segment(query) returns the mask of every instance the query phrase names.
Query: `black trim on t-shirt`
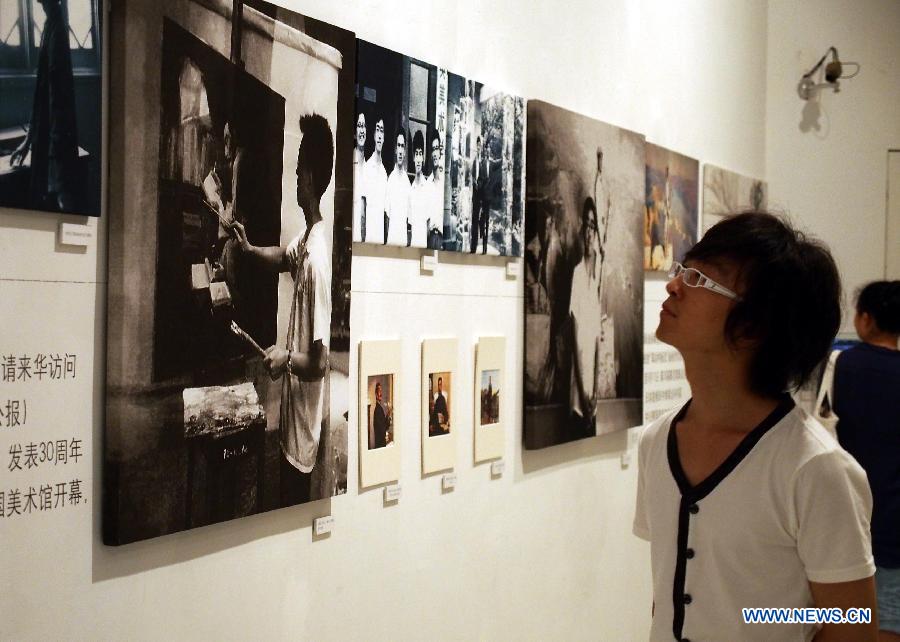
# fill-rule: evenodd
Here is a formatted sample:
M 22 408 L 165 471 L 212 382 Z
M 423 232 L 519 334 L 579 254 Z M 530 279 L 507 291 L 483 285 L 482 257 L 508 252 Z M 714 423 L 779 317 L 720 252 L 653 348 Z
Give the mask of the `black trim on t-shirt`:
M 683 640 L 682 635 L 685 617 L 685 606 L 693 600 L 685 592 L 688 557 L 687 552 L 691 517 L 700 513 L 698 502 L 711 493 L 737 466 L 749 453 L 762 437 L 767 432 L 786 416 L 795 406 L 793 399 L 786 393 L 779 401 L 778 405 L 761 423 L 745 436 L 735 449 L 710 475 L 695 486 L 691 486 L 681 466 L 676 435 L 676 425 L 685 415 L 692 401 L 687 402 L 671 421 L 667 438 L 667 452 L 669 467 L 681 493 L 678 516 L 677 551 L 672 597 L 673 601 L 673 633 L 676 640 Z

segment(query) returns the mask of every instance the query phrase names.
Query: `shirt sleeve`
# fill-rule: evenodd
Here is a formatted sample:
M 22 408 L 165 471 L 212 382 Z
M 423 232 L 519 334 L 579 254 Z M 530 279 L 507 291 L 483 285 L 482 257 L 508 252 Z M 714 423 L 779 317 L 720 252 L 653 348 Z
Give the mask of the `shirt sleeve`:
M 865 472 L 844 450 L 834 449 L 815 456 L 802 466 L 796 477 L 794 492 L 798 551 L 810 582 L 833 583 L 853 581 L 873 576 L 875 569 L 871 546 L 870 527 L 872 497 Z
M 633 534 L 643 540 L 650 541 L 650 532 L 645 503 L 645 484 L 644 480 L 645 474 L 645 437 L 647 432 L 647 428 L 643 428 L 638 448 L 638 463 L 636 503 L 632 529 Z
M 313 332 L 312 337 L 313 341 L 322 341 L 324 346 L 329 347 L 330 343 L 331 309 L 331 285 L 322 270 L 314 270 L 312 274 L 313 286 L 311 290 L 314 294 L 315 299 L 313 303 Z

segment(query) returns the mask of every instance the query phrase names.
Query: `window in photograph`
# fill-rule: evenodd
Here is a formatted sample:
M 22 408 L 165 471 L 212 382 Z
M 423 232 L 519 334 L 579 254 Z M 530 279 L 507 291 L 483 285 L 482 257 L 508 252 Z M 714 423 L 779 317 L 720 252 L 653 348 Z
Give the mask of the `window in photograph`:
M 3 0 L 0 4 L 0 69 L 8 73 L 19 74 L 33 74 L 37 70 L 40 49 L 46 21 L 46 13 L 39 0 Z M 73 69 L 85 72 L 99 72 L 99 51 L 97 46 L 100 27 L 99 23 L 98 0 L 59 0 L 63 18 L 68 26 L 68 37 Z

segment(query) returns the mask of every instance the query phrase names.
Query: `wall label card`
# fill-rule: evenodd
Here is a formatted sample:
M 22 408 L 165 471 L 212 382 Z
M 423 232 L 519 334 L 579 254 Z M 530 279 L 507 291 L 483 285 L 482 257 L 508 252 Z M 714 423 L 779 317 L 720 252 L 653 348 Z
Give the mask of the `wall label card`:
M 457 477 L 456 473 L 449 473 L 442 476 L 442 490 L 446 491 L 454 489 L 457 483 Z
M 96 231 L 94 227 L 89 224 L 78 224 L 74 223 L 60 222 L 58 238 L 60 244 L 83 247 L 87 247 L 94 240 Z
M 400 484 L 391 484 L 391 485 L 384 487 L 383 498 L 384 503 L 400 501 L 399 500 L 401 497 L 402 492 L 402 488 Z
M 313 523 L 313 529 L 316 536 L 327 534 L 332 532 L 335 520 L 333 516 L 329 515 L 315 519 Z

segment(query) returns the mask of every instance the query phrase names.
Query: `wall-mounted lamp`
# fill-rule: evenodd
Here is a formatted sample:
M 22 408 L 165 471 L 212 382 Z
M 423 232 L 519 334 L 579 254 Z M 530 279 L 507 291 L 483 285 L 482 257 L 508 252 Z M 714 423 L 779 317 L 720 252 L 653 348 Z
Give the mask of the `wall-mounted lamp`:
M 837 48 L 831 46 L 818 62 L 806 73 L 802 76 L 797 89 L 799 96 L 804 100 L 808 100 L 816 95 L 819 90 L 829 88 L 836 93 L 840 91 L 839 79 L 848 79 L 856 76 L 860 70 L 860 64 L 853 62 L 847 62 L 843 63 L 839 60 Z M 844 65 L 855 66 L 855 71 L 849 75 L 843 75 Z M 820 70 L 818 82 L 812 77 Z M 823 66 L 830 53 L 833 59 Z

